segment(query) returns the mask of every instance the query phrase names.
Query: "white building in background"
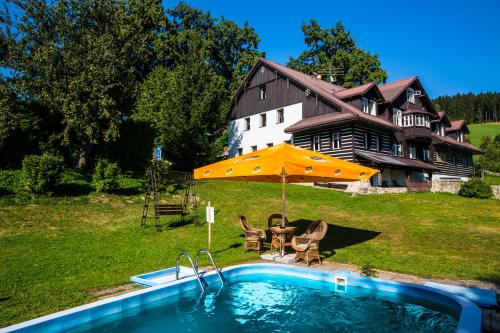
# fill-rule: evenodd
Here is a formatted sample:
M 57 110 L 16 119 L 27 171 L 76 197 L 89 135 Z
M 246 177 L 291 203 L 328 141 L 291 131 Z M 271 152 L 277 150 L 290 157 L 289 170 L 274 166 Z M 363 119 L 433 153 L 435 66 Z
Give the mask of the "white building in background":
M 284 142 L 292 144 L 292 134 L 285 133 L 284 129 L 302 119 L 302 102 L 291 105 L 236 119 L 230 121 L 229 126 L 229 157 L 232 157 L 248 153 L 253 151 L 280 144 Z

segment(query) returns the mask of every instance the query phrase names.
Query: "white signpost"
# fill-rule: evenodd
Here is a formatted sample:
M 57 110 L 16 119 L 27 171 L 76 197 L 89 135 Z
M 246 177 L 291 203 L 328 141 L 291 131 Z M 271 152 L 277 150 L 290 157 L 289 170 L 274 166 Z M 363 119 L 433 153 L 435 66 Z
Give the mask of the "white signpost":
M 215 223 L 214 222 L 214 207 L 211 207 L 209 202 L 207 207 L 206 208 L 206 220 L 208 224 L 208 250 L 211 251 L 211 224 Z

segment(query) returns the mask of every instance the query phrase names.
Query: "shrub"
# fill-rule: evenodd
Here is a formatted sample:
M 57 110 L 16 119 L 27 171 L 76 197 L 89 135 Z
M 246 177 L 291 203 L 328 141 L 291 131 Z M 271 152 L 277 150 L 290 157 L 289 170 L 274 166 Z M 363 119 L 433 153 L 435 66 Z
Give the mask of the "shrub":
M 109 192 L 116 189 L 118 186 L 118 178 L 120 170 L 117 163 L 112 163 L 105 159 L 99 159 L 96 164 L 93 174 L 92 183 L 97 193 L 105 192 Z
M 20 174 L 20 170 L 0 170 L 0 195 L 9 195 L 14 194 L 17 192 L 19 181 Z
M 374 266 L 368 263 L 367 263 L 360 266 L 359 269 L 361 276 L 370 277 L 376 277 L 378 276 L 378 272 L 375 270 Z
M 21 197 L 31 196 L 31 197 L 45 193 L 49 193 L 53 189 L 57 182 L 62 170 L 63 160 L 61 157 L 56 156 L 46 153 L 42 155 L 30 155 L 25 157 L 22 162 L 22 168 L 20 178 L 18 195 Z
M 463 183 L 458 193 L 460 196 L 467 197 L 479 198 L 484 199 L 491 198 L 493 196 L 491 186 L 479 178 L 471 178 L 471 179 Z

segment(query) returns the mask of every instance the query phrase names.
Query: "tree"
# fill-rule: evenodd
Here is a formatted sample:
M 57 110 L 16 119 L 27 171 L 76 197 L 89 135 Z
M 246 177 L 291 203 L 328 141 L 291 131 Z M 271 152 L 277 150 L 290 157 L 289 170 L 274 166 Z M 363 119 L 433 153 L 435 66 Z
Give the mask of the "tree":
M 322 28 L 316 20 L 311 20 L 309 24 L 302 24 L 302 30 L 305 36 L 305 42 L 308 48 L 296 58 L 291 57 L 287 66 L 308 74 L 314 73 L 321 74 L 323 79 L 348 88 L 371 82 L 382 83 L 386 81 L 387 77 L 387 73 L 380 66 L 380 62 L 377 54 L 372 54 L 359 48 L 355 44 L 355 40 L 351 37 L 350 32 L 345 31 L 343 24 L 339 22 L 332 28 Z M 341 75 L 330 76 L 328 73 L 337 73 Z
M 247 21 L 241 27 L 232 21 L 223 18 L 218 19 L 205 12 L 181 2 L 179 5 L 167 10 L 168 23 L 164 32 L 159 35 L 157 43 L 158 56 L 161 62 L 169 68 L 191 61 L 191 57 L 196 57 L 200 48 L 203 50 L 205 61 L 214 72 L 225 79 L 225 85 L 232 93 L 239 87 L 247 73 L 259 58 L 264 56 L 263 52 L 258 51 L 259 39 L 253 28 L 249 26 Z M 201 41 L 196 45 L 192 43 L 193 38 Z
M 201 58 L 196 58 L 187 63 L 179 65 L 172 69 L 162 66 L 156 68 L 148 77 L 141 88 L 134 119 L 149 123 L 154 130 L 156 135 L 155 143 L 162 146 L 165 158 L 173 163 L 174 168 L 180 170 L 191 170 L 212 160 L 214 156 L 220 153 L 217 149 L 215 133 L 225 124 L 228 98 L 224 78 L 218 75 Z
M 59 1 L 52 5 L 43 0 L 15 0 L 21 14 L 19 19 L 11 22 L 10 32 L 16 32 L 16 37 L 10 40 L 8 64 L 14 71 L 14 83 L 18 93 L 45 106 L 55 114 L 60 114 L 63 127 L 59 137 L 60 142 L 67 146 L 74 145 L 78 150 L 78 167 L 86 169 L 93 146 L 105 142 L 112 142 L 119 137 L 119 126 L 123 119 L 130 114 L 134 104 L 139 80 L 150 71 L 154 50 L 155 28 L 161 26 L 162 9 L 160 0 L 143 2 L 136 0 L 99 0 L 95 1 L 75 0 Z

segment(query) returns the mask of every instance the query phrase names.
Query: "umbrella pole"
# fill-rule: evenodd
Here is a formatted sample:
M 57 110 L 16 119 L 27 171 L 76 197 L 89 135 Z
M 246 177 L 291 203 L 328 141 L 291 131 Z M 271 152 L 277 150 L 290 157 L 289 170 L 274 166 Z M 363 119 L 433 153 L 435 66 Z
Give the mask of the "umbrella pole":
M 286 177 L 284 167 L 282 170 L 282 223 L 281 225 L 284 229 L 286 226 L 286 216 L 285 214 L 286 210 L 285 191 L 285 187 Z M 285 241 L 285 232 L 281 234 L 282 239 L 281 254 L 282 258 L 285 254 L 285 246 L 283 245 Z

